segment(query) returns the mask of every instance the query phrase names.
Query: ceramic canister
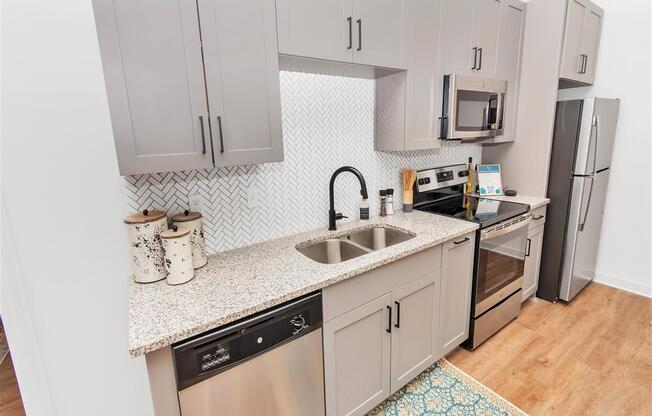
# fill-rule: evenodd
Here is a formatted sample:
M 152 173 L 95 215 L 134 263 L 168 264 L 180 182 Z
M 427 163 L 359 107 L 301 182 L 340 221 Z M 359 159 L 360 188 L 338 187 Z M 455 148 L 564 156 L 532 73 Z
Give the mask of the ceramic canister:
M 193 268 L 196 269 L 203 267 L 208 261 L 206 254 L 204 237 L 202 225 L 202 215 L 200 213 L 187 210 L 172 217 L 173 225 L 182 228 L 190 229 L 190 241 L 191 241 Z
M 165 278 L 167 274 L 164 264 L 164 254 L 161 242 L 160 233 L 167 229 L 167 220 L 166 213 L 162 211 L 152 211 L 144 210 L 143 212 L 131 215 L 124 219 L 127 229 L 129 249 L 129 253 L 131 260 L 132 272 L 137 283 L 149 283 L 161 280 Z
M 190 230 L 173 226 L 172 230 L 167 230 L 161 233 L 161 238 L 165 254 L 165 267 L 169 273 L 167 277 L 168 284 L 175 285 L 186 283 L 194 278 L 194 270 L 192 264 L 192 256 L 190 236 Z

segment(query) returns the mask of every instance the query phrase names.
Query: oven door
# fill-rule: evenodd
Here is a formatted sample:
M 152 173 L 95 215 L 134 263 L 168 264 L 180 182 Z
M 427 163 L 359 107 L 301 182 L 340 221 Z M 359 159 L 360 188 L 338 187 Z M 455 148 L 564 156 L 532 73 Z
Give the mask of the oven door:
M 481 231 L 478 257 L 474 315 L 476 318 L 518 290 L 522 288 L 526 251 L 528 227 L 532 217 L 530 213 L 493 226 L 486 230 Z
M 502 134 L 503 128 L 503 111 L 506 87 L 506 81 L 488 80 L 452 75 L 445 77 L 444 87 L 445 91 L 444 106 L 445 116 L 443 122 L 446 139 L 469 139 L 487 137 L 491 137 Z

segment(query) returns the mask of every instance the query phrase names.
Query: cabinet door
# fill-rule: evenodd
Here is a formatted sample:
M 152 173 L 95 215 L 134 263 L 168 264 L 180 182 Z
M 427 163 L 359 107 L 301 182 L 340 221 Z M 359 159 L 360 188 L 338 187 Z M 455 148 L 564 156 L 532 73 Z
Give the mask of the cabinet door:
M 501 11 L 501 1 L 497 0 L 476 0 L 477 2 L 474 14 L 474 35 L 473 46 L 478 48 L 477 72 L 481 77 L 492 78 L 496 75 L 498 62 L 498 46 Z
M 502 136 L 499 136 L 495 142 L 502 141 L 510 141 L 514 139 L 516 125 L 517 107 L 519 87 L 519 80 L 520 64 L 522 53 L 524 29 L 525 25 L 526 4 L 517 0 L 502 0 L 501 9 L 499 43 L 498 79 L 503 79 L 507 81 L 507 90 L 504 114 L 504 132 Z
M 564 38 L 560 70 L 560 78 L 579 81 L 581 77 L 582 67 L 581 47 L 584 21 L 588 5 L 588 0 L 569 0 L 567 11 Z
M 324 358 L 326 409 L 326 414 L 330 416 L 348 416 L 363 415 L 387 397 L 390 392 L 390 341 L 391 335 L 388 331 L 391 327 L 390 305 L 392 300 L 391 294 L 387 294 L 338 317 L 324 323 Z
M 441 74 L 441 60 L 439 54 L 441 30 L 440 25 L 442 5 L 442 0 L 410 0 L 407 5 L 408 11 L 408 69 L 406 75 L 405 134 L 404 150 L 434 149 L 441 146 L 441 142 L 438 138 L 440 109 L 442 100 L 443 78 Z
M 444 8 L 442 16 L 442 29 L 444 33 L 443 59 L 444 61 L 444 75 L 453 73 L 465 75 L 472 75 L 477 62 L 474 63 L 476 55 L 474 49 L 473 38 L 474 12 L 476 0 L 444 0 Z
M 201 47 L 196 5 L 193 0 L 117 0 L 109 1 L 95 0 L 94 7 L 117 154 L 121 175 L 171 171 L 212 167 L 208 126 L 208 113 L 203 75 Z
M 539 273 L 541 259 L 544 225 L 528 230 L 528 238 L 526 256 L 526 260 L 524 268 L 524 277 L 522 297 L 523 302 L 536 292 L 538 287 Z
M 585 67 L 581 79 L 584 83 L 592 84 L 595 79 L 595 71 L 599 46 L 602 22 L 603 14 L 603 10 L 592 3 L 590 3 L 586 10 L 582 31 L 582 44 L 581 49 L 586 57 Z
M 436 271 L 398 289 L 392 293 L 393 309 L 394 315 L 391 342 L 391 393 L 395 392 L 436 361 L 439 356 L 439 347 L 437 339 L 437 331 L 439 312 L 439 287 L 441 271 Z
M 256 0 L 235 2 L 227 0 L 199 0 L 203 46 L 205 61 L 207 89 L 211 116 L 211 127 L 216 165 L 222 166 L 279 161 L 283 159 L 276 29 L 275 6 L 273 0 Z
M 353 61 L 357 63 L 374 66 L 402 69 L 406 69 L 406 4 L 407 0 L 353 0 L 353 9 L 354 22 L 353 31 L 353 44 L 354 48 Z
M 354 24 L 352 10 L 352 0 L 276 0 L 277 25 L 278 33 L 278 52 L 284 54 L 346 62 L 351 62 L 354 45 Z
M 440 333 L 441 352 L 444 356 L 468 338 L 469 332 L 471 300 L 473 269 L 475 246 L 475 233 L 471 233 L 464 236 L 445 243 L 444 242 L 442 260 L 442 278 L 440 310 Z

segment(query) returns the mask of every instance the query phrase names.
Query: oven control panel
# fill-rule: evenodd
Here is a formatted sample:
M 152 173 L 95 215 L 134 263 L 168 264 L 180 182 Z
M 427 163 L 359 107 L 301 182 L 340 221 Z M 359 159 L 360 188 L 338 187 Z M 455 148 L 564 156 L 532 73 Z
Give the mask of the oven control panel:
M 443 167 L 417 171 L 416 192 L 425 192 L 435 190 L 446 187 L 456 185 L 460 185 L 466 183 L 468 174 L 468 169 L 466 164 L 460 164 Z

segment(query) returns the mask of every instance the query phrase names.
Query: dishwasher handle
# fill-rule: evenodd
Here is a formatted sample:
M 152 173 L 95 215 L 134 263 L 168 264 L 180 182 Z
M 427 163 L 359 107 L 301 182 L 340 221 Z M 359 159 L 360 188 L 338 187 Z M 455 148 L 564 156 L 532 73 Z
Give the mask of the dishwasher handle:
M 256 356 L 322 327 L 322 310 L 321 293 L 315 293 L 267 310 L 252 316 L 181 342 L 172 346 L 178 390 L 184 389 L 231 368 Z

